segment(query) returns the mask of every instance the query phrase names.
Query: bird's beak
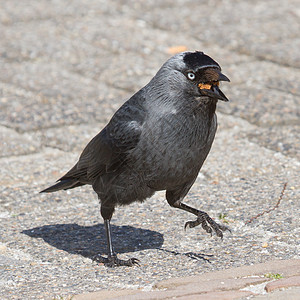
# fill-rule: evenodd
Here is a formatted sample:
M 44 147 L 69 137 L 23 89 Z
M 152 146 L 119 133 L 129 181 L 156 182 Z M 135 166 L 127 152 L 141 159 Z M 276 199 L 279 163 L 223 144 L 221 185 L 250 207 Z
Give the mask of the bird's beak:
M 219 76 L 218 82 L 219 81 L 225 81 L 230 82 L 230 79 L 222 73 L 220 72 L 218 72 Z
M 205 84 L 199 83 L 198 86 L 199 90 L 201 95 L 204 95 L 213 98 L 221 100 L 226 102 L 229 101 L 229 100 L 220 89 L 219 86 L 219 81 L 226 81 L 230 82 L 229 78 L 220 72 L 218 72 L 218 74 L 219 76 L 217 81 L 216 82 L 206 83 Z
M 219 88 L 219 86 L 217 85 L 212 85 L 212 86 L 211 90 L 213 95 L 211 96 L 213 97 L 226 102 L 229 101 L 229 100 Z

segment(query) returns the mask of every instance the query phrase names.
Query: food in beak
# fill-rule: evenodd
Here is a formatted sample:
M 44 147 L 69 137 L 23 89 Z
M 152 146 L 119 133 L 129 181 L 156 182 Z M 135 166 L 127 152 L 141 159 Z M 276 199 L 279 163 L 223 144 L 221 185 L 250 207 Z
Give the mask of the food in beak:
M 199 83 L 198 86 L 199 89 L 201 94 L 207 96 L 224 101 L 229 101 L 227 98 L 219 88 L 219 81 L 212 81 L 214 82 L 204 83 Z
M 207 90 L 211 89 L 211 84 L 209 84 L 205 83 L 207 84 L 201 83 L 198 84 L 199 89 L 209 89 Z

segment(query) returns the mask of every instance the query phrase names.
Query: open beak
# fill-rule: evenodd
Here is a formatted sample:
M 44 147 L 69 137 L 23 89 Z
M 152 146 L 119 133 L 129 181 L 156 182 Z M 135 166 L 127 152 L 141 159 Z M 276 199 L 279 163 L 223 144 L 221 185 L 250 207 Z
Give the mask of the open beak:
M 229 100 L 220 89 L 219 86 L 219 82 L 222 81 L 226 81 L 230 82 L 229 78 L 220 72 L 218 72 L 219 74 L 218 80 L 213 82 L 205 83 L 204 84 L 200 83 L 198 85 L 199 90 L 201 95 L 204 95 L 212 98 L 221 100 L 226 102 L 229 101 Z
M 218 85 L 212 85 L 212 87 L 210 91 L 211 93 L 212 91 L 212 93 L 211 97 L 216 98 L 223 101 L 228 102 L 229 100 L 219 88 Z

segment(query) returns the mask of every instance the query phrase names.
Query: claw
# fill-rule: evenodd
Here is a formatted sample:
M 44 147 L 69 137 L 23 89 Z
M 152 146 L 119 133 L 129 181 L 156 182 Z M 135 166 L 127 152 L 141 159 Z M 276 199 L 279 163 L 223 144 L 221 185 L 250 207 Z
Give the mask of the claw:
M 184 229 L 186 230 L 186 227 L 193 228 L 199 225 L 200 223 L 199 224 L 197 220 L 195 221 L 189 221 L 185 223 Z
M 190 224 L 191 222 L 192 221 L 187 221 L 189 222 L 186 222 L 184 226 L 184 230 L 186 230 L 187 227 L 191 228 Z
M 140 260 L 135 258 L 132 258 L 127 261 L 131 261 L 132 265 L 130 266 L 136 265 L 140 267 Z
M 202 228 L 208 233 L 212 236 L 212 228 L 208 226 L 206 222 L 204 220 L 202 223 Z
M 131 258 L 125 261 L 125 266 L 132 266 L 137 265 L 135 266 L 140 266 L 139 262 L 141 261 L 135 258 Z
M 200 223 L 204 230 L 212 236 L 212 235 L 213 230 L 219 238 L 223 239 L 223 235 L 222 231 L 227 231 L 227 230 L 231 232 L 231 231 L 227 226 L 216 223 L 213 219 L 210 218 L 208 214 L 200 210 L 197 219 L 194 221 L 189 221 L 185 223 L 184 229 L 186 230 L 187 227 L 192 228 L 198 226 Z

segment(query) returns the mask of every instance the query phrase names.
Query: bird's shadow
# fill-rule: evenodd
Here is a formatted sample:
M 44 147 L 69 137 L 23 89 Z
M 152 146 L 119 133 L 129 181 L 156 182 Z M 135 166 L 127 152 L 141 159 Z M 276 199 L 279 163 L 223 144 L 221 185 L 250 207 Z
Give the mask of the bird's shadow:
M 105 229 L 103 224 L 99 224 L 91 226 L 82 226 L 73 223 L 71 224 L 63 224 L 47 225 L 21 231 L 25 234 L 33 238 L 42 238 L 44 241 L 58 249 L 66 251 L 72 254 L 78 254 L 96 261 L 101 260 L 101 255 L 107 253 L 107 249 Z M 139 251 L 149 249 L 156 249 L 161 247 L 164 241 L 162 233 L 146 229 L 137 228 L 132 226 L 121 226 L 111 225 L 113 243 L 116 253 L 123 253 Z
M 210 258 L 214 257 L 212 256 L 214 255 L 202 253 L 190 252 L 180 252 L 172 250 L 170 250 L 162 248 L 159 248 L 157 249 L 166 253 L 169 253 L 176 256 L 180 255 L 181 256 L 185 256 L 193 260 L 199 261 L 201 260 L 206 262 L 211 263 Z

